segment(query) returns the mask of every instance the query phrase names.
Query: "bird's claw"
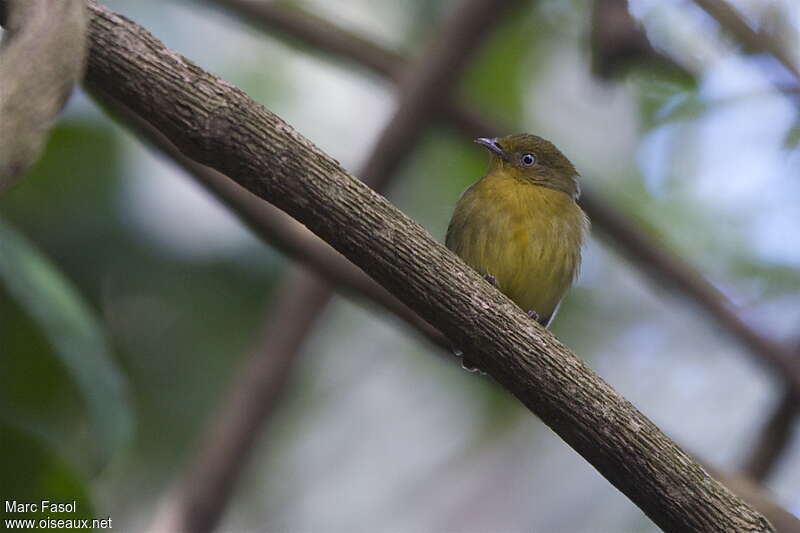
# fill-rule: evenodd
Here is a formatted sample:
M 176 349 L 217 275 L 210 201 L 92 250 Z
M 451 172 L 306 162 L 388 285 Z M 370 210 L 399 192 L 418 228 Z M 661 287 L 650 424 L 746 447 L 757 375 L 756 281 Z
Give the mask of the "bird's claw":
M 470 360 L 466 358 L 462 358 L 461 363 L 462 368 L 467 371 L 472 373 L 476 373 L 479 375 L 486 375 L 486 372 L 481 369 L 477 366 L 473 364 Z
M 538 313 L 534 310 L 528 310 L 527 312 L 527 316 L 532 319 L 536 321 L 539 321 L 540 317 Z

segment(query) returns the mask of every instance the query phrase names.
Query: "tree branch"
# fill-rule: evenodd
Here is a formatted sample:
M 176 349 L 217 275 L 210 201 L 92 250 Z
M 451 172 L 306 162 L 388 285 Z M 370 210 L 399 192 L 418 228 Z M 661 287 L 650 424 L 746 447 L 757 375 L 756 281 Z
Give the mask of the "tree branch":
M 704 468 L 715 478 L 719 480 L 727 487 L 767 517 L 778 533 L 800 533 L 800 520 L 794 515 L 775 503 L 770 494 L 758 484 L 744 476 L 728 476 L 707 464 L 703 464 Z
M 288 256 L 299 262 L 342 292 L 387 310 L 410 325 L 421 336 L 432 344 L 448 350 L 450 346 L 444 336 L 338 252 L 283 212 L 244 189 L 226 176 L 185 156 L 163 134 L 121 103 L 99 89 L 86 84 L 93 97 L 109 114 L 118 118 L 147 144 L 152 145 L 174 161 L 218 199 L 256 235 Z
M 452 90 L 479 44 L 510 9 L 521 2 L 517 0 L 487 1 L 465 0 L 463 6 L 454 13 L 437 38 L 423 55 L 418 67 L 406 64 L 402 66 L 399 84 L 401 99 L 393 116 L 383 130 L 370 156 L 359 173 L 363 181 L 377 190 L 382 189 L 404 159 L 443 105 L 452 98 Z
M 793 390 L 800 391 L 800 368 L 791 351 L 762 335 L 741 318 L 734 305 L 690 265 L 665 249 L 656 245 L 625 216 L 601 203 L 595 203 L 595 197 L 590 201 L 586 198 L 581 203 L 594 225 L 601 226 L 617 247 L 646 273 L 666 288 L 679 291 L 686 296 L 745 347 L 757 362 L 764 364 L 780 379 L 788 383 Z
M 758 437 L 743 465 L 742 470 L 743 474 L 759 482 L 766 480 L 773 474 L 776 466 L 789 448 L 792 438 L 797 433 L 798 418 L 800 418 L 800 396 L 791 387 L 786 387 L 783 393 L 758 435 Z M 800 359 L 800 342 L 795 348 L 795 359 Z
M 300 8 L 292 8 L 281 2 L 254 0 L 210 0 L 211 4 L 221 6 L 237 14 L 241 20 L 261 28 L 265 27 L 283 32 L 297 44 L 308 45 L 338 57 L 346 58 L 361 67 L 365 67 L 381 77 L 386 77 L 399 82 L 403 69 L 403 58 L 400 54 L 377 45 L 370 40 L 350 32 L 344 31 L 336 25 L 321 17 Z
M 800 368 L 790 350 L 764 336 L 741 318 L 734 305 L 695 269 L 665 248 L 659 245 L 632 220 L 593 191 L 590 186 L 584 184 L 580 203 L 592 221 L 593 229 L 597 230 L 629 260 L 658 283 L 674 292 L 681 294 L 715 320 L 720 327 L 746 348 L 755 361 L 763 365 L 780 379 L 786 381 L 795 392 L 800 393 Z M 253 0 L 212 0 L 216 3 L 234 9 L 245 9 L 242 18 L 251 22 L 255 20 L 264 28 L 298 40 L 319 46 L 321 51 L 352 61 L 369 68 L 375 73 L 395 79 L 403 66 L 403 60 L 398 54 L 384 49 L 374 43 L 366 44 L 364 39 L 315 16 L 308 16 L 299 9 L 274 2 L 257 2 Z M 470 137 L 485 136 L 492 137 L 507 134 L 510 130 L 498 126 L 452 101 L 447 101 L 441 109 L 442 117 Z
M 332 295 L 327 284 L 297 268 L 282 286 L 277 298 L 281 303 L 280 312 L 272 312 L 255 351 L 233 380 L 222 407 L 212 418 L 208 431 L 204 436 L 181 481 L 163 500 L 152 525 L 147 530 L 153 533 L 206 533 L 214 530 L 221 518 L 240 474 L 257 439 L 262 436 L 264 423 L 278 404 L 292 371 L 295 355 L 307 338 L 306 332 L 311 329 Z
M 336 288 L 384 308 L 409 324 L 423 337 L 447 353 L 452 348 L 444 336 L 329 246 L 276 208 L 251 194 L 223 175 L 184 156 L 162 134 L 123 105 L 93 90 L 92 95 L 103 104 L 107 111 L 123 120 L 126 125 L 177 163 L 214 194 L 259 237 L 309 268 Z M 280 397 L 276 389 L 262 382 L 249 395 L 241 392 L 250 390 L 253 375 L 290 370 L 288 366 L 254 369 L 249 364 L 233 382 L 232 393 L 220 415 L 209 426 L 208 435 L 220 435 L 220 440 L 207 438 L 191 469 L 187 469 L 189 479 L 195 479 L 202 492 L 191 497 L 180 495 L 180 487 L 166 497 L 153 523 L 153 532 L 182 530 L 177 525 L 186 511 L 180 502 L 207 499 L 217 502 L 222 500 L 223 483 L 234 482 L 227 476 L 245 461 L 244 455 L 230 452 L 254 444 L 245 440 L 259 431 L 260 426 L 251 426 L 251 433 L 246 430 L 250 415 L 268 419 L 271 405 Z M 800 525 L 794 517 L 779 506 L 758 486 L 740 477 L 731 478 L 703 463 L 704 468 L 725 485 L 765 515 L 780 533 L 800 531 Z M 752 457 L 746 464 L 758 460 L 761 469 L 770 468 L 787 446 L 791 432 L 781 431 L 777 438 L 771 428 L 784 427 L 783 407 L 779 406 L 773 418 L 778 417 L 782 422 L 768 422 L 762 445 L 756 445 Z M 285 289 L 275 300 L 284 302 L 283 294 L 294 295 L 289 301 L 302 300 L 316 289 L 304 285 L 302 271 L 297 271 L 286 283 L 300 287 Z M 290 316 L 300 314 L 292 322 L 292 327 L 309 322 L 301 310 L 273 309 L 272 316 Z M 269 330 L 261 338 L 263 348 L 269 339 L 291 340 L 285 334 L 273 335 Z M 256 414 L 250 407 L 241 407 L 239 402 L 248 397 L 263 409 Z M 243 440 L 226 438 L 228 423 L 238 429 L 232 433 L 243 435 Z M 745 467 L 744 475 L 759 476 L 757 471 Z M 271 324 L 279 330 L 283 327 L 281 321 L 271 320 Z M 262 349 L 255 352 L 254 357 L 274 352 Z M 201 491 L 188 482 L 188 491 Z M 276 353 L 284 353 L 287 349 L 277 346 Z
M 786 390 L 783 394 L 761 430 L 758 434 L 758 438 L 742 468 L 742 473 L 755 481 L 763 481 L 769 478 L 773 472 L 776 465 L 787 450 L 792 439 L 800 412 L 800 397 L 790 390 Z
M 267 414 L 278 397 L 275 391 L 281 390 L 305 339 L 332 296 L 332 288 L 295 270 L 284 285 L 272 311 L 273 316 L 291 318 L 273 322 L 257 351 L 232 386 L 231 392 L 209 430 L 196 459 L 188 468 L 185 482 L 167 498 L 164 510 L 160 512 L 154 530 L 210 532 L 218 523 L 239 473 L 249 454 Z M 465 0 L 448 20 L 423 61 L 403 73 L 402 98 L 394 115 L 385 128 L 360 173 L 364 182 L 379 190 L 384 189 L 403 159 L 419 138 L 434 114 L 433 110 L 449 95 L 472 54 L 501 17 L 515 2 L 493 2 L 489 0 Z M 245 406 L 247 401 L 258 402 L 259 409 Z
M 736 36 L 741 43 L 752 50 L 770 54 L 788 70 L 794 77 L 796 82 L 800 86 L 800 68 L 787 51 L 773 38 L 768 34 L 756 32 L 738 12 L 724 0 L 694 0 L 697 4 L 717 21 L 720 25 Z
M 348 175 L 340 166 L 278 118 L 231 85 L 207 73 L 164 46 L 143 29 L 90 1 L 92 14 L 87 78 L 149 120 L 186 154 L 235 179 L 242 186 L 278 206 L 322 237 L 425 319 L 435 325 L 516 396 L 666 531 L 774 531 L 766 520 L 712 478 L 633 407 L 554 338 L 416 224 L 365 185 Z
M 757 440 L 744 463 L 742 469 L 743 474 L 754 480 L 763 481 L 769 478 L 778 462 L 788 448 L 800 411 L 800 389 L 791 385 L 783 394 L 761 430 Z M 736 36 L 741 43 L 749 49 L 770 54 L 786 68 L 794 77 L 796 83 L 800 86 L 800 67 L 787 51 L 769 34 L 755 31 L 739 13 L 736 9 L 723 0 L 695 0 L 695 2 L 711 16 L 724 28 Z M 785 359 L 789 361 L 798 359 L 787 352 Z
M 9 0 L 1 6 L 0 17 L 7 28 L 0 47 L 0 123 L 0 192 L 15 182 L 35 161 L 44 145 L 49 127 L 69 96 L 75 83 L 82 76 L 86 51 L 86 9 L 84 0 Z
M 597 76 L 607 79 L 627 70 L 629 66 L 644 64 L 661 66 L 689 77 L 694 77 L 669 57 L 654 49 L 640 26 L 630 13 L 627 0 L 594 0 L 592 8 L 591 33 L 591 50 L 593 71 Z

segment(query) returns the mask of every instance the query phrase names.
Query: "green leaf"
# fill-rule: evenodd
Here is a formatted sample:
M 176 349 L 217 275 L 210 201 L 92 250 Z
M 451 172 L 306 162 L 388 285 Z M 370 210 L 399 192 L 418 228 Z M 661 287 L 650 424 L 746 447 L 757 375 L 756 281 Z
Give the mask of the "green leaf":
M 7 292 L 44 332 L 57 356 L 77 386 L 85 402 L 96 445 L 95 460 L 97 468 L 104 466 L 114 452 L 129 441 L 132 428 L 132 414 L 128 403 L 124 378 L 113 360 L 101 325 L 71 283 L 26 239 L 0 218 L 0 280 Z

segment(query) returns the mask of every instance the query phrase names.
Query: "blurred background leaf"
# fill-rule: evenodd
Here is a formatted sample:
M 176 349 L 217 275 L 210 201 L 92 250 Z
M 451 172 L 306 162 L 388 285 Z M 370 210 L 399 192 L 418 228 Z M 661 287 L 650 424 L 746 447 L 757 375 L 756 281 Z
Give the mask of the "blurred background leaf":
M 25 238 L 6 222 L 0 219 L 0 282 L 29 317 L 41 328 L 51 347 L 53 353 L 61 362 L 82 396 L 91 426 L 95 469 L 99 469 L 109 461 L 113 454 L 129 443 L 133 426 L 133 416 L 128 401 L 124 376 L 116 366 L 103 330 L 91 310 L 68 280 Z M 13 357 L 30 358 L 30 351 L 18 345 Z M 10 380 L 8 387 L 20 388 L 26 380 Z M 4 403 L 13 408 L 19 405 L 12 394 Z M 31 381 L 38 381 L 39 373 L 33 372 L 27 377 Z

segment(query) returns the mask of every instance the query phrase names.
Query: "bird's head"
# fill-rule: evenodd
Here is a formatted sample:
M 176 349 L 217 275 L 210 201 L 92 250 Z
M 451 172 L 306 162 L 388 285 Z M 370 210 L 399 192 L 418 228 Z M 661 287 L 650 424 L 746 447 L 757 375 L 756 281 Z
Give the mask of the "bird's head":
M 494 138 L 479 138 L 474 141 L 487 148 L 492 154 L 489 172 L 500 172 L 530 184 L 562 191 L 576 200 L 580 192 L 578 180 L 579 174 L 573 165 L 554 144 L 537 136 L 528 134 L 515 134 L 504 137 Z

